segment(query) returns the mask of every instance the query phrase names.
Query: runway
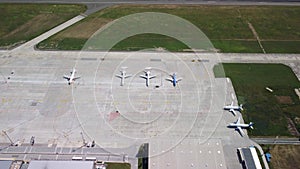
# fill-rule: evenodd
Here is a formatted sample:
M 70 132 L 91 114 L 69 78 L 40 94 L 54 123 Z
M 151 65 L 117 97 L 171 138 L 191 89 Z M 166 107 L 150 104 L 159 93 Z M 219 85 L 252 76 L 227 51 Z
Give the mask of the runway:
M 22 0 L 12 0 L 8 2 L 19 3 L 26 2 L 26 3 L 30 2 L 37 3 L 73 3 L 94 4 L 251 4 L 255 3 L 264 4 L 282 4 L 295 3 L 300 2 L 299 0 L 262 0 L 264 1 L 256 0 L 250 0 L 246 1 L 240 0 L 235 1 L 231 0 L 217 0 L 213 1 L 201 0 L 171 0 L 173 1 L 167 0 L 72 0 L 34 0 L 30 1 Z M 7 2 L 7 0 L 1 0 L 0 2 Z
M 298 6 L 300 5 L 300 1 L 298 0 L 266 0 L 262 1 L 258 0 L 250 0 L 246 1 L 240 0 L 235 1 L 231 0 L 217 0 L 213 1 L 203 0 L 109 0 L 111 1 L 105 0 L 29 0 L 31 1 L 23 0 L 0 0 L 0 3 L 52 3 L 56 3 L 83 4 L 87 5 L 87 11 L 83 14 L 88 15 L 89 15 L 97 11 L 113 5 L 124 4 L 171 4 L 192 5 L 285 5 Z

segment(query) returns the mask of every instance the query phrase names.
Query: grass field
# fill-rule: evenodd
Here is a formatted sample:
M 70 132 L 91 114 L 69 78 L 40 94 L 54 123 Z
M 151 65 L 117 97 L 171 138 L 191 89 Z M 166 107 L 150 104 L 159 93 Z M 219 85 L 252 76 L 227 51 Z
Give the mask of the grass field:
M 131 169 L 131 165 L 128 163 L 111 163 L 110 162 L 106 163 L 107 165 L 107 169 Z
M 136 51 L 145 49 L 149 48 L 153 48 L 164 47 L 171 51 L 183 51 L 184 49 L 188 49 L 188 47 L 183 43 L 173 38 L 156 34 L 142 34 L 134 36 L 122 41 L 113 47 L 112 50 L 121 50 Z M 158 41 L 156 40 L 161 39 Z
M 25 42 L 62 23 L 79 14 L 85 11 L 86 7 L 83 5 L 67 5 L 61 4 L 57 5 L 41 4 L 5 4 L 1 3 L 0 6 L 1 15 L 0 26 L 0 48 L 4 49 L 8 49 Z
M 289 67 L 281 64 L 227 64 L 222 64 L 224 69 L 226 76 L 230 78 L 233 84 L 239 103 L 244 105 L 245 109 L 242 113 L 243 117 L 246 122 L 254 121 L 254 130 L 248 130 L 250 135 L 255 136 L 292 136 L 294 133 L 288 127 L 288 117 L 292 120 L 299 132 L 300 126 L 299 120 L 300 114 L 300 102 L 298 97 L 294 91 L 294 89 L 300 87 L 300 83 L 295 75 Z M 214 67 L 215 77 L 221 77 L 225 76 L 220 73 L 220 64 Z M 273 92 L 269 92 L 266 87 L 272 88 Z
M 300 41 L 262 41 L 262 45 L 263 45 L 265 50 L 268 51 L 272 51 L 272 53 L 300 53 Z
M 266 48 L 267 53 L 281 52 L 288 53 L 299 53 L 300 27 L 299 16 L 300 18 L 300 7 L 284 6 L 214 6 L 204 5 L 200 6 L 172 5 L 119 5 L 107 8 L 91 15 L 81 22 L 43 42 L 37 46 L 41 49 L 62 49 L 66 50 L 73 49 L 79 49 L 90 36 L 102 26 L 111 21 L 120 17 L 139 12 L 160 12 L 172 14 L 183 18 L 189 21 L 201 29 L 208 37 L 219 51 L 224 52 L 239 52 L 260 53 L 262 52 L 251 29 L 249 27 L 248 23 L 252 24 Z M 182 44 L 173 40 L 168 39 L 164 36 L 153 35 L 149 41 L 149 35 L 137 35 L 137 37 L 132 37 L 121 42 L 112 50 L 138 50 L 143 48 L 156 47 L 161 47 L 173 51 L 182 51 Z M 67 40 L 64 39 L 73 39 Z
M 270 168 L 273 169 L 292 169 L 299 168 L 300 164 L 299 155 L 300 157 L 300 146 L 298 145 L 263 145 L 264 152 L 268 152 L 271 153 L 272 156 L 271 161 L 269 164 Z

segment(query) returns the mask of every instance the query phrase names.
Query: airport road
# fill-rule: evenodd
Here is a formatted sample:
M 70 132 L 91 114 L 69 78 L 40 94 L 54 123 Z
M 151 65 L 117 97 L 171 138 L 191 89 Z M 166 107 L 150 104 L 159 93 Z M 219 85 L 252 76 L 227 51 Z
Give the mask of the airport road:
M 299 138 L 251 138 L 251 139 L 259 144 L 287 144 L 296 145 L 300 145 L 300 142 Z
M 259 152 L 257 152 L 259 157 L 260 155 L 262 158 L 263 164 L 264 162 L 264 167 L 265 169 L 269 169 L 269 167 L 265 154 L 264 156 L 264 152 L 262 148 L 259 144 L 252 140 L 253 145 L 258 148 Z
M 33 0 L 29 1 L 25 0 L 9 0 L 11 1 L 5 0 L 1 0 L 0 2 L 19 2 L 26 3 L 30 2 L 43 3 L 74 3 L 95 4 L 144 4 L 256 4 L 273 4 L 298 4 L 296 3 L 300 1 L 294 0 L 262 0 L 264 1 L 258 0 L 250 0 L 246 1 L 240 0 L 235 1 L 233 0 L 227 0 L 223 1 L 219 0 L 214 1 L 200 0 L 171 0 L 173 1 L 167 0 Z
M 28 0 L 0 0 L 0 2 L 13 3 L 69 3 L 73 4 L 76 3 L 83 4 L 87 5 L 88 8 L 85 14 L 88 15 L 92 13 L 102 9 L 109 6 L 119 4 L 189 4 L 210 5 L 291 5 L 295 6 L 296 5 L 300 5 L 300 1 L 296 0 L 262 0 L 264 1 L 256 0 L 250 0 L 246 1 L 240 0 L 241 1 L 227 0 L 223 1 L 219 0 L 214 1 L 200 0 L 171 0 L 173 1 L 167 0 Z

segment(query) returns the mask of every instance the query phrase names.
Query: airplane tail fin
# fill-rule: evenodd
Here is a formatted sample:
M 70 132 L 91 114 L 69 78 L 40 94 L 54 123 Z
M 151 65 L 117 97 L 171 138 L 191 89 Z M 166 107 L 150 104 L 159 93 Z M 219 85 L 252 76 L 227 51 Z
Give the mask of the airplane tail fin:
M 245 110 L 243 108 L 243 104 L 239 104 L 241 105 L 239 106 L 241 111 Z
M 253 129 L 255 129 L 253 127 L 254 123 L 252 122 L 250 122 L 249 125 L 250 128 Z

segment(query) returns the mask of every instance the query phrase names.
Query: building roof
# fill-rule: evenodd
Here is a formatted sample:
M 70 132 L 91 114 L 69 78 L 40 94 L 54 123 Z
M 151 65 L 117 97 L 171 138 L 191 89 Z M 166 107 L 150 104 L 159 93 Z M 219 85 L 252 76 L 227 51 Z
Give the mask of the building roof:
M 28 169 L 46 169 L 44 168 L 53 169 L 93 169 L 93 165 L 94 165 L 93 161 L 31 161 L 29 165 Z
M 242 156 L 242 159 L 246 168 L 249 169 L 262 169 L 258 156 L 254 147 L 250 147 L 248 148 L 240 148 L 238 149 L 242 152 L 240 152 Z
M 245 162 L 245 166 L 246 165 L 248 169 L 256 169 L 254 161 L 252 157 L 252 156 L 251 152 L 249 148 L 243 148 L 241 149 L 244 157 Z
M 12 161 L 8 161 L 7 160 L 3 161 L 0 161 L 0 168 L 3 169 L 9 169 L 12 163 Z

